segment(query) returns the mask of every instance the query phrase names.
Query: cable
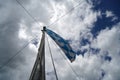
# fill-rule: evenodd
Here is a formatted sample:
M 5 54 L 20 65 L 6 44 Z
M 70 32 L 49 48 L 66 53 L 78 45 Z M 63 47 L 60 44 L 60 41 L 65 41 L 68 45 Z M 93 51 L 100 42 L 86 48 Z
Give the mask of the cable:
M 0 67 L 0 71 L 2 69 L 9 63 L 19 54 L 20 54 L 22 50 L 26 48 L 32 40 L 34 40 L 33 38 L 31 41 L 26 44 L 17 52 L 10 58 L 1 66 Z
M 71 9 L 59 18 L 57 20 L 47 26 L 49 27 L 53 25 L 61 19 L 72 11 L 81 4 L 79 3 Z M 42 27 L 40 23 L 38 23 L 38 22 L 29 12 L 18 0 L 15 1 L 26 11 L 26 12 L 34 21 Z
M 80 79 L 77 73 L 75 71 L 70 64 L 68 60 L 67 61 L 67 62 L 71 69 L 74 73 L 76 76 L 77 77 L 79 78 L 79 80 L 80 80 Z M 60 52 L 64 59 L 66 59 L 66 58 L 62 53 L 61 49 L 60 48 Z M 53 42 L 56 47 L 58 46 Z
M 49 27 L 53 25 L 61 19 L 72 11 L 81 4 L 79 3 L 71 9 L 63 15 L 53 22 L 54 23 L 49 24 L 48 28 Z
M 59 69 L 59 72 L 60 70 L 63 74 L 64 73 L 65 70 L 66 72 L 68 67 L 65 66 L 64 69 L 64 72 L 63 70 L 63 68 L 61 66 L 62 70 Z M 57 62 L 58 65 L 62 65 L 60 63 L 62 62 Z M 53 41 L 53 40 L 52 39 L 52 41 Z
M 48 38 L 47 36 L 48 45 L 50 53 L 50 54 L 52 61 L 53 67 L 55 72 L 56 80 L 58 80 L 58 78 L 55 66 L 52 54 L 51 49 L 49 43 Z
M 24 6 L 17 0 L 16 1 L 25 11 L 35 22 L 41 26 L 41 24 L 34 18 Z
M 49 27 L 53 25 L 61 19 L 72 11 L 81 4 L 79 3 L 71 9 L 59 18 L 57 20 L 47 26 Z M 26 12 L 35 22 L 41 26 L 40 22 L 39 24 L 38 22 L 29 12 L 18 0 L 15 1 L 26 11 Z
M 73 68 L 68 61 L 67 59 L 68 65 L 69 65 L 71 69 L 74 73 L 76 76 L 77 78 L 78 76 L 79 80 L 81 79 L 79 77 L 79 76 Z M 66 59 L 64 55 L 63 55 L 61 51 L 61 55 L 65 58 L 63 59 Z
M 20 54 L 21 51 L 28 46 L 30 42 L 36 38 L 37 37 L 34 38 L 29 42 L 26 44 L 24 44 L 26 45 L 22 47 L 19 51 L 14 54 L 16 55 L 14 55 L 9 59 L 1 66 L 0 65 L 0 70 L 3 68 L 15 58 L 13 57 L 15 57 L 19 54 Z M 26 11 L 26 12 L 33 20 L 41 26 L 38 22 L 28 11 L 18 0 L 15 1 Z
M 30 42 L 29 41 L 26 45 L 17 52 L 14 54 L 16 55 L 14 55 L 9 59 L 1 66 L 0 65 L 0 70 L 5 66 L 11 61 L 15 58 L 13 57 L 16 57 L 23 49 L 27 47 Z M 26 12 L 35 22 L 41 26 L 40 22 L 39 24 L 38 22 L 29 12 L 18 0 L 15 1 L 26 11 Z M 31 41 L 35 39 L 34 37 Z

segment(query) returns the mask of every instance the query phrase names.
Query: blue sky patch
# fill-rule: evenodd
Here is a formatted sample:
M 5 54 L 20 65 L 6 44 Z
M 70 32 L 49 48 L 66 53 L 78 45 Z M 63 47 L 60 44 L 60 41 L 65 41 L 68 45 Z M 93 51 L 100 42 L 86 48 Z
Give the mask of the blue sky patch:
M 100 49 L 98 48 L 90 48 L 90 52 L 93 54 L 98 54 L 100 51 Z
M 109 62 L 113 59 L 112 58 L 107 51 L 106 51 L 104 55 L 101 56 L 102 59 L 106 61 L 110 61 Z
M 109 28 L 113 28 L 111 27 L 120 21 L 120 7 L 119 9 L 120 0 L 100 0 L 98 1 L 99 3 L 98 5 L 97 1 L 98 0 L 92 0 L 94 7 L 92 9 L 95 11 L 101 11 L 102 16 L 98 18 L 98 19 L 91 31 L 91 32 L 95 38 L 97 36 L 99 32 L 107 27 Z M 111 20 L 114 18 L 112 17 L 107 17 L 104 15 L 106 11 L 111 11 L 116 17 L 117 15 L 117 19 L 115 20 Z
M 80 43 L 81 46 L 84 46 L 91 43 L 90 42 L 88 39 L 82 38 L 82 39 Z
M 103 80 L 103 79 L 105 75 L 106 74 L 104 70 L 102 68 L 101 73 L 101 78 L 100 76 L 99 80 Z

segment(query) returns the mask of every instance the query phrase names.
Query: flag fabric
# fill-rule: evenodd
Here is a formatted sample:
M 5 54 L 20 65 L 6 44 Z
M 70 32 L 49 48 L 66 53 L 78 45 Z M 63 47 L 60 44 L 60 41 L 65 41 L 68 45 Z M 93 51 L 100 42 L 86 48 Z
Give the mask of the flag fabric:
M 62 50 L 70 61 L 73 62 L 74 61 L 76 57 L 76 53 L 73 51 L 71 47 L 67 41 L 67 40 L 64 39 L 60 36 L 54 32 L 48 29 L 46 29 L 46 33 L 51 37 Z

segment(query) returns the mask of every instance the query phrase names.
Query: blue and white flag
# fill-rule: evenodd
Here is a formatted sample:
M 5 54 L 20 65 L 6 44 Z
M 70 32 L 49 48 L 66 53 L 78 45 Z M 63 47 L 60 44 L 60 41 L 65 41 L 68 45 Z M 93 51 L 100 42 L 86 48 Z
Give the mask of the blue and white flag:
M 46 33 L 53 39 L 62 50 L 70 61 L 73 62 L 75 60 L 76 56 L 76 54 L 72 49 L 68 42 L 65 40 L 60 36 L 54 32 L 48 29 L 46 29 Z

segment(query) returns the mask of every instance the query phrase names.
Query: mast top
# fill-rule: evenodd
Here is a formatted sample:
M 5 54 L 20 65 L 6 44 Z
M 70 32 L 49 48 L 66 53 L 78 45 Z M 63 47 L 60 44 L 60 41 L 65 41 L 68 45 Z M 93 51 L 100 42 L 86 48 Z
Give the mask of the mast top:
M 46 31 L 46 26 L 43 26 L 43 31 L 42 29 L 43 32 Z

